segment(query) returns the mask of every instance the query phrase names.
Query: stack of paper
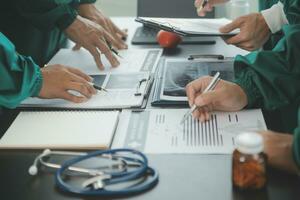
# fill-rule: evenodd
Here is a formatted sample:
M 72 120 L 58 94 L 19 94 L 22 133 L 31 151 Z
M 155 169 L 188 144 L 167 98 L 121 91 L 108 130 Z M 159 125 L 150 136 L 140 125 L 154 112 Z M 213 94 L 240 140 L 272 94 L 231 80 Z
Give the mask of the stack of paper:
M 238 33 L 240 29 L 237 29 L 229 33 L 222 33 L 218 30 L 223 26 L 224 26 L 228 24 L 232 21 L 230 20 L 225 18 L 207 19 L 193 18 L 195 19 L 177 18 L 159 18 L 143 17 L 139 17 L 135 20 L 137 21 L 147 25 L 168 31 L 169 31 L 175 32 L 182 35 L 191 36 L 215 36 L 230 35 L 234 35 Z
M 105 68 L 102 72 L 99 70 L 96 65 L 93 57 L 88 51 L 83 48 L 77 51 L 70 49 L 60 49 L 57 53 L 49 62 L 49 64 L 60 64 L 78 68 L 87 74 L 92 75 L 98 74 L 117 73 L 125 73 L 127 74 L 133 72 L 155 72 L 157 64 L 162 53 L 162 49 L 136 49 L 120 50 L 119 53 L 122 58 L 117 57 L 120 63 L 119 67 L 112 68 L 110 64 L 106 58 L 102 53 L 101 56 L 101 60 Z

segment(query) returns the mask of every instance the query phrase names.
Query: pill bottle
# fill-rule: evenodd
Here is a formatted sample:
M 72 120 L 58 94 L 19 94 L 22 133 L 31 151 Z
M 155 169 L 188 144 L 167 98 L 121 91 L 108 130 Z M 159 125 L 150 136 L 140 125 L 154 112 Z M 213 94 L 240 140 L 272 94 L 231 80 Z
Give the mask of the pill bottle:
M 244 190 L 249 189 L 260 189 L 265 187 L 267 179 L 266 176 L 266 166 L 267 158 L 263 151 L 263 140 L 262 136 L 257 133 L 253 132 L 245 132 L 240 134 L 235 138 L 235 142 L 236 148 L 233 153 L 232 162 L 232 176 L 233 184 L 236 188 Z

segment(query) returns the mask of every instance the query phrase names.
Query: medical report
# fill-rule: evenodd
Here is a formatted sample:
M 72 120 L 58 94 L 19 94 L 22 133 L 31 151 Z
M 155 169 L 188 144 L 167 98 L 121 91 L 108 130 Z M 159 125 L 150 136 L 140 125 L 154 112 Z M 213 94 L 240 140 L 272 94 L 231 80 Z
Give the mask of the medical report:
M 215 112 L 211 114 L 211 119 L 205 122 L 201 122 L 191 116 L 186 120 L 184 124 L 180 126 L 180 122 L 187 109 L 152 109 L 139 112 L 137 111 L 123 110 L 120 116 L 120 120 L 113 144 L 113 148 L 134 148 L 147 153 L 189 153 L 212 154 L 231 154 L 235 146 L 235 136 L 240 133 L 246 131 L 266 130 L 266 125 L 262 113 L 260 109 L 250 110 L 245 110 L 237 112 Z

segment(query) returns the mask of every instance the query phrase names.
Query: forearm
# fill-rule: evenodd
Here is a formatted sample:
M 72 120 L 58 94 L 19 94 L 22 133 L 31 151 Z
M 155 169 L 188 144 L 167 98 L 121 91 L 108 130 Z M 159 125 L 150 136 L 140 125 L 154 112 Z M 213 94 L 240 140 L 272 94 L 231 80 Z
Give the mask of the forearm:
M 300 61 L 299 57 L 300 49 L 300 41 L 297 39 L 300 35 L 300 26 L 293 26 L 293 28 L 286 28 L 286 35 L 272 51 L 257 51 L 245 56 L 237 56 L 234 65 L 236 78 L 235 82 L 244 89 L 248 99 L 248 107 L 262 107 L 269 110 L 274 110 L 299 100 L 300 94 Z
M 267 161 L 268 165 L 274 168 L 286 171 L 290 173 L 296 174 L 298 173 L 298 169 L 295 160 L 293 156 L 293 135 L 286 133 L 281 133 L 270 131 L 262 131 L 259 133 L 263 136 L 264 144 L 264 152 L 267 156 Z
M 279 144 L 274 144 L 275 148 L 277 148 L 277 151 L 272 151 L 266 152 L 266 153 L 268 157 L 268 163 L 271 167 L 289 172 L 294 174 L 298 174 L 298 168 L 294 159 L 293 156 L 292 142 L 288 142 L 282 141 L 280 142 L 277 143 Z M 292 137 L 292 135 L 287 135 L 287 137 Z
M 297 164 L 298 170 L 300 173 L 300 120 L 299 122 L 300 118 L 300 111 L 298 114 L 298 122 L 299 120 L 298 128 L 295 129 L 294 133 L 293 142 L 292 146 L 293 158 L 296 164 Z
M 0 51 L 1 55 L 0 64 L 0 72 L 1 76 L 0 81 L 0 106 L 11 108 L 15 108 L 21 101 L 30 96 L 36 96 L 38 95 L 42 85 L 42 78 L 40 70 L 38 66 L 33 62 L 31 58 L 22 56 L 16 53 L 14 46 L 4 35 L 0 33 Z
M 52 0 L 15 0 L 15 6 L 18 12 L 18 14 L 26 19 L 39 29 L 46 30 L 50 30 L 56 27 L 63 30 L 71 24 L 75 19 L 77 15 L 77 7 L 79 4 L 80 0 L 62 0 L 58 1 Z

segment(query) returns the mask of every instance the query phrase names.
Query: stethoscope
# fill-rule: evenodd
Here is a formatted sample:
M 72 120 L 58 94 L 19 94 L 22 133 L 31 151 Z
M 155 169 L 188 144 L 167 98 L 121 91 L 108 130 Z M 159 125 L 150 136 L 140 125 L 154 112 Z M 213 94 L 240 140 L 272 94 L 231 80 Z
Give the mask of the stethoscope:
M 83 152 L 57 151 L 53 151 L 46 149 L 39 155 L 35 159 L 32 166 L 30 167 L 28 171 L 30 175 L 37 175 L 39 165 L 48 168 L 56 169 L 55 178 L 56 185 L 63 191 L 72 193 L 74 194 L 100 196 L 121 196 L 137 194 L 148 190 L 154 187 L 158 182 L 158 172 L 148 165 L 148 160 L 144 154 L 138 151 L 131 149 L 121 149 L 101 150 L 87 153 Z M 115 162 L 107 167 L 105 171 L 103 165 L 101 169 L 93 168 L 87 168 L 76 166 L 75 165 L 83 161 L 94 157 L 106 159 Z M 67 171 L 69 176 L 78 176 L 86 175 L 89 177 L 82 182 L 81 186 L 75 186 L 68 183 L 63 178 L 66 174 Z M 45 161 L 51 156 L 56 156 L 76 156 L 73 158 L 65 161 L 61 164 L 52 163 Z M 108 189 L 108 186 L 111 186 L 131 181 L 138 182 L 128 187 L 123 187 L 120 189 Z

